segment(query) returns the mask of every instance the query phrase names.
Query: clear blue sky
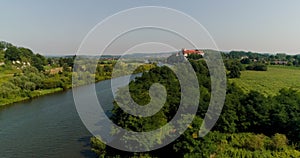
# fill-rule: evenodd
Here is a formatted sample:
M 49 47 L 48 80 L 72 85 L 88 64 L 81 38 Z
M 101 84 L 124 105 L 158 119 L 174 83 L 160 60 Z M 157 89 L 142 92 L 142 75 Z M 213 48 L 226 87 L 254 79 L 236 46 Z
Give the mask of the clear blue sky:
M 158 0 L 109 0 L 105 1 L 97 0 L 34 0 L 4 0 L 0 2 L 0 40 L 4 40 L 20 46 L 28 47 L 38 53 L 51 55 L 64 54 L 74 54 L 82 40 L 85 36 L 95 25 L 108 16 L 125 9 L 140 6 L 162 6 L 172 8 L 186 13 L 198 20 L 210 33 L 221 50 L 245 50 L 274 53 L 279 52 L 285 52 L 291 54 L 300 54 L 300 1 L 294 0 L 289 1 L 271 0 L 260 1 L 256 0 L 252 1 L 236 1 L 232 0 L 220 1 L 202 1 L 196 0 L 192 1 Z

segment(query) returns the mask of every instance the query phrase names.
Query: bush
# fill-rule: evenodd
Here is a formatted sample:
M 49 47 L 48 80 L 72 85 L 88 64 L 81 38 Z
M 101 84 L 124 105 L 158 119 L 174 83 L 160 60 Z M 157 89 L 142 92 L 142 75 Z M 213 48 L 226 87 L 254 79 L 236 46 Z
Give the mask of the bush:
M 45 79 L 43 82 L 43 87 L 44 89 L 48 89 L 60 87 L 62 86 L 62 82 L 58 79 L 52 78 L 47 78 L 49 79 Z
M 230 69 L 230 73 L 228 75 L 229 78 L 240 78 L 240 74 L 241 75 L 239 67 L 235 66 L 234 66 Z
M 248 138 L 246 142 L 246 148 L 247 148 L 252 151 L 259 150 L 263 150 L 264 148 L 264 142 L 265 136 L 261 134 L 259 135 L 253 135 Z
M 283 149 L 287 147 L 287 142 L 288 142 L 287 138 L 284 134 L 280 134 L 276 133 L 272 138 L 272 145 L 273 149 L 278 150 Z
M 106 151 L 106 145 L 100 141 L 100 140 L 95 137 L 92 137 L 90 140 L 92 151 L 96 153 L 99 157 L 105 157 Z
M 250 64 L 251 60 L 248 58 L 243 58 L 240 62 L 243 64 Z
M 246 70 L 263 71 L 267 71 L 267 65 L 263 64 L 251 64 L 253 65 L 248 65 L 246 68 Z

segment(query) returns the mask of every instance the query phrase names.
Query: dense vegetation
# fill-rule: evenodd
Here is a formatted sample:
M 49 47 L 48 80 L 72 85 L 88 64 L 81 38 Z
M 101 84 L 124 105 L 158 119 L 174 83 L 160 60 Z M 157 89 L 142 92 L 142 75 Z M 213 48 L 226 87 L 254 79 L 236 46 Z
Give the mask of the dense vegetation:
M 77 57 L 77 67 L 80 71 L 73 72 L 74 61 L 76 56 L 56 57 L 45 57 L 39 54 L 35 54 L 29 49 L 21 47 L 17 47 L 9 43 L 4 42 L 0 42 L 0 87 L 1 85 L 0 94 L 0 106 L 28 99 L 42 95 L 59 91 L 65 90 L 74 86 L 78 86 L 111 78 L 112 70 L 116 63 L 116 60 L 104 59 L 99 60 L 99 62 L 94 65 L 90 64 L 92 59 L 85 57 Z M 118 69 L 124 75 L 128 74 L 126 68 L 133 65 L 129 63 L 120 63 Z M 136 73 L 145 71 L 150 69 L 155 66 L 152 64 L 145 64 L 137 69 Z M 72 81 L 72 76 L 74 80 Z
M 240 60 L 242 64 L 249 64 L 255 62 L 260 63 L 264 63 L 270 65 L 279 65 L 296 66 L 300 66 L 300 55 L 288 55 L 283 53 L 271 54 L 266 53 L 264 54 L 251 52 L 239 51 L 232 51 L 228 53 L 222 53 L 224 59 L 238 59 Z
M 117 150 L 107 146 L 95 138 L 91 138 L 92 150 L 101 157 L 161 157 L 165 156 L 180 157 L 300 157 L 300 134 L 300 95 L 298 83 L 300 72 L 299 68 L 300 62 L 300 56 L 280 54 L 272 55 L 238 51 L 231 52 L 222 54 L 229 79 L 226 98 L 222 113 L 212 131 L 204 137 L 199 137 L 199 130 L 210 101 L 211 82 L 207 65 L 201 56 L 188 55 L 189 60 L 197 75 L 201 94 L 197 114 L 192 123 L 185 132 L 177 140 L 163 148 L 154 151 L 142 153 L 131 153 Z M 5 42 L 0 42 L 0 105 L 3 105 L 23 100 L 85 84 L 111 78 L 113 67 L 117 65 L 115 60 L 101 60 L 94 65 L 90 64 L 90 59 L 85 57 L 79 57 L 78 63 L 83 66 L 73 67 L 75 56 L 63 57 L 45 57 L 39 54 L 35 54 L 29 49 L 15 46 Z M 152 64 L 145 64 L 137 69 L 134 73 L 145 72 L 129 84 L 132 99 L 140 105 L 146 105 L 150 100 L 148 88 L 154 83 L 160 83 L 166 87 L 167 98 L 162 110 L 150 117 L 140 117 L 131 115 L 123 111 L 116 103 L 112 112 L 111 120 L 118 125 L 126 129 L 139 132 L 156 129 L 168 123 L 176 113 L 180 102 L 180 86 L 175 74 L 166 66 L 159 67 Z M 118 65 L 120 75 L 128 75 L 127 68 L 135 66 L 125 62 Z M 151 145 L 160 141 L 156 136 L 150 139 L 138 140 Z M 184 59 L 173 56 L 167 60 L 173 64 Z M 122 97 L 122 89 L 120 89 L 117 96 Z M 80 72 L 73 72 L 74 69 L 80 69 Z M 128 145 L 125 140 L 124 146 Z M 188 117 L 183 114 L 183 118 Z M 165 139 L 169 136 L 166 134 Z
M 288 55 L 283 53 L 273 54 L 263 54 L 250 52 L 240 51 L 232 51 L 228 53 L 222 53 L 222 54 L 224 61 L 226 67 L 229 72 L 228 75 L 229 78 L 240 78 L 241 74 L 237 71 L 249 70 L 260 71 L 267 71 L 268 69 L 268 65 L 277 65 L 295 67 L 299 67 L 300 65 L 300 55 Z
M 207 110 L 210 99 L 210 81 L 209 72 L 204 60 L 191 60 L 190 61 L 197 75 L 201 94 L 197 114 L 193 122 L 188 128 L 183 135 L 174 142 L 160 149 L 154 151 L 142 153 L 130 153 L 117 150 L 105 145 L 95 138 L 91 138 L 92 150 L 101 157 L 162 157 L 166 156 L 179 157 L 281 157 L 299 157 L 300 123 L 300 93 L 292 89 L 284 88 L 279 91 L 277 95 L 271 96 L 266 96 L 260 92 L 254 91 L 244 92 L 236 83 L 231 83 L 227 85 L 227 93 L 224 107 L 221 115 L 213 129 L 209 134 L 202 138 L 197 136 L 204 116 Z M 163 108 L 153 116 L 144 118 L 131 115 L 124 112 L 116 103 L 111 118 L 117 125 L 126 129 L 136 131 L 147 131 L 155 129 L 167 123 L 175 114 L 180 101 L 180 89 L 177 79 L 168 67 L 164 66 L 160 67 L 156 67 L 145 73 L 134 81 L 130 83 L 130 90 L 134 100 L 141 105 L 145 105 L 150 101 L 148 90 L 152 83 L 159 82 L 165 86 L 168 94 L 167 100 Z M 228 60 L 225 64 L 229 72 L 243 69 L 243 65 L 239 60 L 235 59 L 233 60 Z M 153 143 L 157 138 L 153 136 L 152 140 L 138 140 L 146 143 Z M 265 73 L 271 70 L 265 72 L 257 71 L 260 73 Z M 243 79 L 243 70 L 241 77 Z
M 4 105 L 22 100 L 29 99 L 33 97 L 62 90 L 62 89 L 67 87 L 66 85 L 71 83 L 70 77 L 68 73 L 54 74 L 50 74 L 46 69 L 48 65 L 49 70 L 54 65 L 49 64 L 47 59 L 43 56 L 39 54 L 34 54 L 31 50 L 26 48 L 13 46 L 12 44 L 4 42 L 0 42 L 0 51 L 2 64 L 0 67 L 1 76 L 0 77 L 0 83 L 1 87 L 0 94 L 0 105 Z

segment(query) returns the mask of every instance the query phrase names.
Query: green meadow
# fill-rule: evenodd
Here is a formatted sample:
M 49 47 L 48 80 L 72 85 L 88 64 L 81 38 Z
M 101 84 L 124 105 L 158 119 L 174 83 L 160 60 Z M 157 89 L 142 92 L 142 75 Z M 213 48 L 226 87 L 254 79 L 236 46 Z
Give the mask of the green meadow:
M 241 71 L 241 77 L 239 78 L 230 79 L 229 82 L 233 82 L 235 83 L 246 92 L 249 92 L 250 90 L 254 90 L 269 96 L 270 95 L 276 95 L 279 91 L 280 89 L 285 88 L 291 88 L 300 91 L 300 67 L 282 66 L 268 66 L 268 70 L 266 71 Z

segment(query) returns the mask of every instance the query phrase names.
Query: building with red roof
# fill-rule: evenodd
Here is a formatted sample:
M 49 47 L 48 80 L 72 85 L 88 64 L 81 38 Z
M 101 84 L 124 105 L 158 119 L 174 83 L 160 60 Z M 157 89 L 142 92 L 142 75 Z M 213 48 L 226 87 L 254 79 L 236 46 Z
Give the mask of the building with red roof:
M 184 56 L 186 57 L 191 54 L 195 54 L 202 55 L 202 57 L 205 53 L 201 50 L 195 49 L 188 50 L 184 48 L 181 50 L 181 51 Z

